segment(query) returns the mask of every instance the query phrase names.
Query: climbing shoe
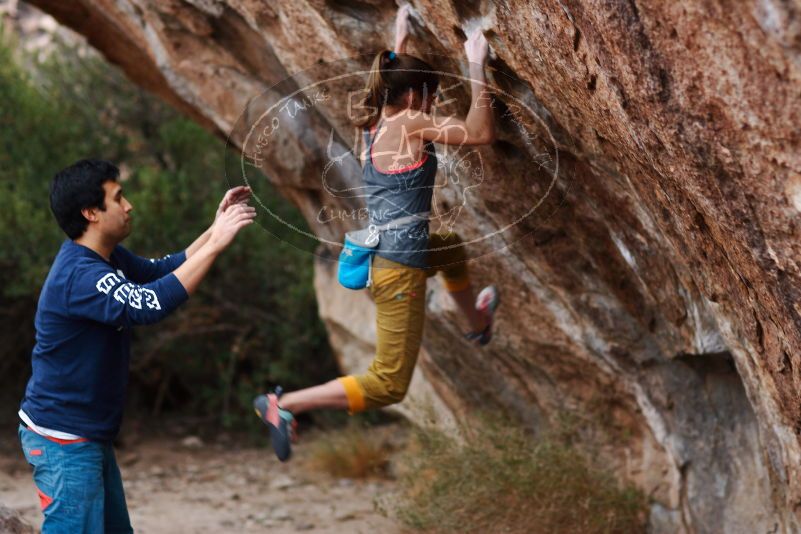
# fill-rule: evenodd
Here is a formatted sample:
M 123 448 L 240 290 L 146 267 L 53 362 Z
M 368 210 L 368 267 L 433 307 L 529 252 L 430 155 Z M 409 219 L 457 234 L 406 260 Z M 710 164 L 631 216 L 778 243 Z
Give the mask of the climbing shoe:
M 286 462 L 291 456 L 291 443 L 294 439 L 296 424 L 292 413 L 279 407 L 278 400 L 282 393 L 282 389 L 278 386 L 273 393 L 260 395 L 254 399 L 253 405 L 257 415 L 269 428 L 272 447 L 279 461 Z
M 476 299 L 475 308 L 489 317 L 489 323 L 485 329 L 479 332 L 469 332 L 465 334 L 465 338 L 481 346 L 488 344 L 492 337 L 493 316 L 500 302 L 500 295 L 495 285 L 490 285 L 481 290 Z

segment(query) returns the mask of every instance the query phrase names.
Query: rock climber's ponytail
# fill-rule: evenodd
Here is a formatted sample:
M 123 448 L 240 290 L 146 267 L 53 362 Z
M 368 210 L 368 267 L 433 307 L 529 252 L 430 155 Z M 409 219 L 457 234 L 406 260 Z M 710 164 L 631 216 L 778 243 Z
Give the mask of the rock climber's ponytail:
M 403 54 L 397 54 L 388 50 L 383 50 L 375 56 L 367 81 L 365 89 L 365 95 L 361 103 L 360 115 L 354 119 L 354 124 L 359 127 L 371 127 L 376 123 L 383 107 L 387 105 L 399 105 L 410 88 L 423 97 L 436 93 L 440 79 L 428 63 L 414 56 Z

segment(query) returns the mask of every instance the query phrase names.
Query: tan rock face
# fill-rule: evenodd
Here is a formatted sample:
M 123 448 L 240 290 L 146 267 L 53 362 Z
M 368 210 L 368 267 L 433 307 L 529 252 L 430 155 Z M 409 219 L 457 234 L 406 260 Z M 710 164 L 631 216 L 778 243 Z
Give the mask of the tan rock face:
M 780 0 L 714 1 L 413 1 L 418 20 L 413 48 L 444 72 L 459 74 L 464 31 L 482 26 L 497 56 L 490 60 L 501 140 L 471 156 L 483 166 L 481 188 L 466 169 L 456 167 L 435 200 L 438 210 L 455 215 L 456 230 L 471 243 L 471 270 L 477 283 L 494 281 L 504 293 L 496 340 L 484 350 L 474 350 L 461 340 L 462 325 L 437 280 L 430 281 L 429 317 L 420 368 L 406 409 L 433 407 L 432 417 L 463 419 L 477 410 L 499 408 L 536 429 L 568 412 L 586 422 L 586 433 L 605 443 L 620 473 L 654 496 L 651 519 L 654 532 L 796 532 L 801 501 L 801 349 L 799 212 L 801 208 L 801 6 Z M 253 155 L 270 117 L 264 110 L 313 82 L 368 66 L 364 57 L 390 44 L 395 3 L 374 0 L 224 1 L 210 0 L 34 0 L 37 5 L 80 32 L 131 77 Z M 334 194 L 359 185 L 357 160 L 344 152 L 354 144 L 343 95 L 359 85 L 354 78 L 330 85 L 331 95 L 283 123 L 280 133 L 260 146 L 258 162 L 277 189 L 301 209 L 318 237 L 334 242 L 361 222 L 352 213 L 363 205 L 358 196 Z M 333 343 L 348 371 L 364 368 L 371 355 L 374 332 L 370 298 L 337 288 L 333 244 L 318 249 L 316 288 Z M 450 113 L 467 109 L 466 85 L 449 81 Z M 540 202 L 536 211 L 490 239 L 480 239 L 510 224 Z M 333 146 L 344 147 L 338 166 L 329 168 Z M 308 89 L 293 98 L 314 96 Z

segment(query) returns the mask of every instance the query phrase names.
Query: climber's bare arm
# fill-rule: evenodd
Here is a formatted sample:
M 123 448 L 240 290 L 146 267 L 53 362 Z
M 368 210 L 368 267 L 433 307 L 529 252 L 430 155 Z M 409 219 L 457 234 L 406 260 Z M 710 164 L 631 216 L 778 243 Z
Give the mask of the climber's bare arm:
M 395 25 L 395 42 L 393 50 L 397 53 L 402 54 L 406 53 L 406 46 L 409 34 L 410 23 L 409 19 L 410 15 L 410 6 L 407 3 L 399 8 L 396 16 Z
M 410 135 L 416 135 L 427 141 L 451 145 L 479 145 L 492 143 L 495 139 L 494 117 L 492 109 L 492 97 L 487 85 L 484 68 L 488 52 L 488 44 L 480 30 L 476 30 L 469 37 L 465 44 L 465 48 L 469 65 L 471 84 L 471 105 L 465 121 L 452 117 L 436 117 L 426 114 L 420 114 L 410 119 L 410 123 L 407 127 Z
M 409 136 L 418 136 L 424 140 L 447 145 L 457 145 L 462 146 L 491 144 L 495 139 L 492 121 L 482 120 L 483 112 L 475 113 L 480 117 L 471 117 L 470 113 L 474 113 L 472 108 L 465 121 L 454 117 L 437 117 L 421 113 L 414 118 L 410 120 L 409 131 Z M 491 111 L 489 102 L 486 102 L 487 109 Z

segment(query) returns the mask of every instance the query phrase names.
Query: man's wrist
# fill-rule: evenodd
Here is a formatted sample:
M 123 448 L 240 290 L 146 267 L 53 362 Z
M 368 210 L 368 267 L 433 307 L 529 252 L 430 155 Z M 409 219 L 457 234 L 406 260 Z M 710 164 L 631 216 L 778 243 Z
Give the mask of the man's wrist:
M 221 245 L 214 238 L 211 234 L 206 243 L 201 247 L 200 251 L 208 255 L 215 256 L 219 255 L 223 251 L 225 247 Z

